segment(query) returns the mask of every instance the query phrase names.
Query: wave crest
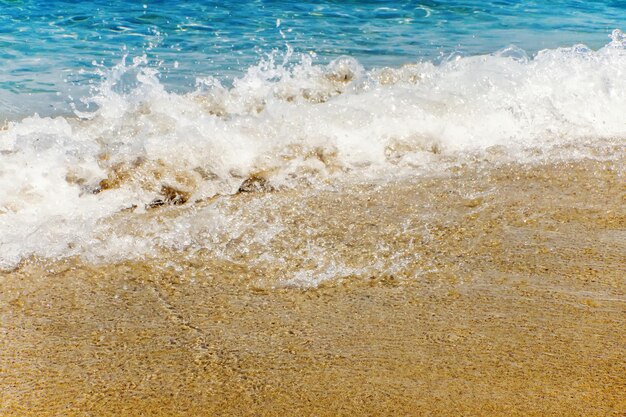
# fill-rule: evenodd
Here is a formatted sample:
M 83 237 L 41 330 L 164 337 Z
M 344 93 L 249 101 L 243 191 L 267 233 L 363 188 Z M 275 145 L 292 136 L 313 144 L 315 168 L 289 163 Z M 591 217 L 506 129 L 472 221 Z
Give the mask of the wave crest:
M 513 47 L 486 56 L 452 57 L 439 64 L 420 62 L 396 68 L 364 69 L 354 58 L 344 57 L 325 65 L 315 64 L 310 56 L 301 56 L 295 63 L 270 56 L 228 85 L 214 78 L 197 79 L 197 90 L 183 95 L 165 90 L 155 70 L 147 67 L 142 56 L 103 72 L 103 79 L 96 92 L 83 101 L 95 111 L 76 111 L 76 117 L 42 118 L 36 115 L 5 125 L 0 134 L 0 267 L 12 267 L 27 255 L 62 256 L 81 252 L 94 237 L 91 231 L 104 219 L 123 210 L 140 212 L 165 205 L 182 204 L 245 191 L 267 191 L 296 186 L 318 186 L 337 180 L 373 178 L 438 171 L 474 157 L 491 161 L 576 158 L 593 155 L 588 149 L 604 149 L 603 158 L 624 150 L 626 99 L 626 43 L 623 32 L 613 31 L 610 44 L 595 52 L 583 45 L 542 51 L 532 58 Z

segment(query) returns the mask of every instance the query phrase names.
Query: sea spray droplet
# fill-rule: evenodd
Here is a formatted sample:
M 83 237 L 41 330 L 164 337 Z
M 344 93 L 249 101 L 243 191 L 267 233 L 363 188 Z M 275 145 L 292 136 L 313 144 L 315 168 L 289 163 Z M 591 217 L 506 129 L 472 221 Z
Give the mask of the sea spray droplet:
M 608 36 L 610 37 L 612 41 L 610 42 L 609 46 L 619 48 L 626 48 L 626 36 L 621 30 L 617 29 L 616 29 Z

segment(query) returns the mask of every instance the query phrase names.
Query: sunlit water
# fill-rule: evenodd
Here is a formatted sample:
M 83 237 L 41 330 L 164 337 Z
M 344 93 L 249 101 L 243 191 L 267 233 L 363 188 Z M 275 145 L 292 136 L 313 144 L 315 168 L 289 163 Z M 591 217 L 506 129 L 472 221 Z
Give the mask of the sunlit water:
M 247 1 L 0 0 L 0 416 L 344 415 L 625 415 L 626 355 L 626 36 L 625 1 Z
M 542 49 L 583 43 L 594 49 L 603 46 L 612 30 L 623 27 L 626 15 L 624 3 L 620 1 L 454 1 L 248 1 L 123 1 L 1 0 L 0 5 L 0 118 L 28 115 L 34 111 L 45 114 L 67 111 L 68 102 L 76 101 L 87 92 L 86 85 L 99 82 L 99 66 L 112 67 L 126 54 L 133 56 L 146 55 L 149 66 L 159 69 L 161 81 L 169 88 L 180 91 L 194 89 L 197 77 L 214 76 L 225 78 L 239 75 L 265 55 L 275 50 L 285 51 L 288 44 L 298 53 L 312 54 L 317 62 L 325 62 L 346 54 L 357 59 L 366 67 L 395 66 L 405 63 L 427 60 L 438 61 L 452 54 L 472 55 L 489 53 L 511 45 L 524 49 L 531 55 Z
M 166 205 L 190 205 L 241 192 L 302 188 L 316 190 L 346 181 L 383 181 L 400 177 L 438 173 L 469 163 L 545 162 L 586 158 L 617 160 L 623 155 L 626 127 L 626 39 L 622 31 L 626 10 L 621 2 L 377 2 L 127 2 L 0 1 L 0 118 L 5 122 L 0 134 L 0 268 L 12 268 L 29 256 L 60 257 L 79 255 L 106 260 L 155 255 L 159 247 L 207 246 L 218 233 L 237 234 L 236 217 L 205 204 L 199 214 L 172 216 L 166 227 L 142 221 L 142 214 Z M 258 243 L 270 240 L 281 228 L 280 218 L 256 235 Z M 127 215 L 133 228 L 113 228 L 109 219 Z

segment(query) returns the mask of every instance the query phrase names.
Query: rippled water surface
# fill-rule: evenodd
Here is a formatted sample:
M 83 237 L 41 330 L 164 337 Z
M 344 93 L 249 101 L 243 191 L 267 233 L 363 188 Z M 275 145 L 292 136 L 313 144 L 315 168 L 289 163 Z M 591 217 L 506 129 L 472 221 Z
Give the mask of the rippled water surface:
M 489 53 L 513 44 L 532 54 L 541 49 L 584 43 L 595 49 L 607 43 L 607 35 L 626 21 L 626 4 L 622 1 L 430 1 L 194 1 L 136 1 L 1 0 L 0 5 L 0 116 L 25 115 L 35 110 L 44 114 L 65 110 L 68 102 L 86 94 L 85 86 L 98 80 L 97 65 L 112 66 L 126 54 L 133 56 L 146 54 L 151 66 L 159 69 L 161 80 L 171 89 L 190 90 L 199 76 L 231 77 L 242 73 L 265 54 L 274 50 L 286 51 L 289 44 L 296 52 L 314 55 L 320 63 L 342 55 L 353 56 L 367 67 L 399 64 L 421 60 L 438 60 L 452 53 L 467 55 Z

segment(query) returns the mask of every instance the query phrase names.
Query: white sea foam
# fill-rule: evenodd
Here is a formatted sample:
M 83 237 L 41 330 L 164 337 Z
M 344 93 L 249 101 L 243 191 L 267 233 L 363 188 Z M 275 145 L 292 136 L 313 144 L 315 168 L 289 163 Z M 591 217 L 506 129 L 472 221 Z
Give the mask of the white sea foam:
M 242 185 L 259 189 L 318 185 L 334 181 L 392 176 L 445 169 L 450 164 L 477 156 L 493 160 L 588 157 L 588 149 L 611 148 L 623 153 L 626 139 L 626 39 L 621 32 L 615 31 L 609 44 L 596 52 L 582 45 L 539 52 L 534 58 L 512 47 L 490 55 L 451 58 L 438 65 L 426 61 L 397 68 L 364 69 L 355 59 L 343 58 L 326 65 L 316 65 L 303 56 L 297 64 L 266 59 L 228 86 L 213 78 L 198 79 L 197 91 L 181 95 L 166 91 L 155 73 L 139 58 L 106 71 L 98 91 L 85 101 L 96 111 L 76 113 L 76 117 L 43 118 L 36 115 L 8 123 L 0 132 L 0 268 L 11 268 L 27 256 L 60 257 L 75 254 L 106 256 L 114 241 L 118 248 L 110 257 L 149 255 L 160 242 L 134 239 L 131 233 L 107 230 L 105 219 L 130 207 L 135 217 L 148 207 L 164 203 L 185 203 L 237 192 Z M 180 236 L 193 237 L 208 231 L 174 234 L 168 238 L 168 246 Z M 173 218 L 170 230 L 195 226 Z M 219 228 L 221 213 L 203 214 Z M 98 242 L 107 241 L 106 250 Z

